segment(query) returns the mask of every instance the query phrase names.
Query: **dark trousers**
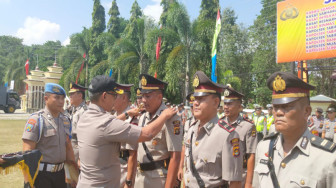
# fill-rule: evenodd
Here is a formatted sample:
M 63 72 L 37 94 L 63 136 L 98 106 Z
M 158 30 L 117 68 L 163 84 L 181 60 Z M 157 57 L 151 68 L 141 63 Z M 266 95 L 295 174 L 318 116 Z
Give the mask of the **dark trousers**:
M 39 172 L 35 181 L 35 185 L 34 183 L 35 188 L 65 188 L 67 187 L 65 181 L 65 173 L 63 168 L 62 170 L 58 172 L 54 172 L 40 171 Z

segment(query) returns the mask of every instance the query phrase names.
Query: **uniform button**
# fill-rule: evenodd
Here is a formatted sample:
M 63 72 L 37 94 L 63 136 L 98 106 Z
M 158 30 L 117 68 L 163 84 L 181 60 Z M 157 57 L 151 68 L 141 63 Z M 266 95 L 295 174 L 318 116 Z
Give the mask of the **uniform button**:
M 286 163 L 281 163 L 281 167 L 284 168 L 286 167 Z
M 207 158 L 205 158 L 204 161 L 207 162 Z
M 161 175 L 159 176 L 163 176 L 163 173 L 162 172 L 158 173 Z
M 187 183 L 189 183 L 189 181 L 191 180 L 187 179 Z
M 196 141 L 195 144 L 197 147 L 199 143 Z
M 302 180 L 300 181 L 301 185 L 304 185 L 306 183 L 304 182 L 306 181 Z

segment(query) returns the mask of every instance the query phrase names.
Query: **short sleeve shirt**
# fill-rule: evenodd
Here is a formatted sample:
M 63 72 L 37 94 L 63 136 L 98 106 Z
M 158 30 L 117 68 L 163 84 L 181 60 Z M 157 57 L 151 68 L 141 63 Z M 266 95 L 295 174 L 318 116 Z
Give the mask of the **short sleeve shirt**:
M 241 146 L 239 139 L 239 134 L 234 130 L 228 130 L 222 127 L 218 123 L 218 118 L 217 116 L 200 128 L 199 133 L 197 133 L 199 128 L 199 120 L 192 126 L 188 132 L 187 139 L 185 142 L 185 163 L 184 178 L 185 186 L 191 188 L 198 187 L 197 181 L 192 172 L 191 171 L 191 158 L 190 151 L 192 148 L 192 158 L 196 169 L 205 184 L 205 187 L 214 187 L 223 185 L 225 181 L 242 181 L 243 158 L 240 150 Z M 193 135 L 191 140 L 192 133 Z
M 81 166 L 81 171 L 77 187 L 120 187 L 120 162 L 119 160 L 120 144 L 122 142 L 133 144 L 137 143 L 139 137 L 141 132 L 141 128 L 118 119 L 110 113 L 103 110 L 102 108 L 95 104 L 91 103 L 80 119 L 77 126 L 77 132 L 79 151 L 79 155 Z
M 54 118 L 47 108 L 44 109 L 31 115 L 26 123 L 22 138 L 23 139 L 29 140 L 37 143 L 35 148 L 40 150 L 43 156 L 42 162 L 51 163 L 55 164 L 64 162 L 66 159 L 66 140 L 69 135 L 70 127 L 70 121 L 64 114 L 60 113 L 58 118 Z M 40 136 L 40 126 L 43 126 L 42 130 L 41 137 Z
M 311 144 L 311 141 L 319 138 L 311 134 L 308 129 L 307 129 L 289 153 L 285 157 L 284 154 L 282 142 L 283 138 L 280 133 L 277 137 L 274 146 L 274 155 L 273 160 L 275 171 L 280 187 L 289 188 L 309 187 L 320 188 L 332 188 L 336 187 L 336 151 L 331 152 L 323 150 Z M 272 182 L 269 170 L 267 166 L 268 158 L 268 151 L 270 140 L 263 140 L 258 144 L 257 149 L 253 181 L 253 187 L 258 188 L 271 187 Z M 325 144 L 331 144 L 326 140 L 324 140 Z
M 327 118 L 324 122 L 324 123 L 322 131 L 325 131 L 325 138 L 327 138 L 333 140 L 334 136 L 334 135 L 336 132 L 336 119 L 332 121 L 328 119 Z

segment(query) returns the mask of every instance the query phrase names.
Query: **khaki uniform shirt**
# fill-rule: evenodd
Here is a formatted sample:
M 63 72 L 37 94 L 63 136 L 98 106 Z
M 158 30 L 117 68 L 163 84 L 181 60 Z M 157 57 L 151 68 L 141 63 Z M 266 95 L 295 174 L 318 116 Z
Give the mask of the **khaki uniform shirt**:
M 291 149 L 285 158 L 284 154 L 282 142 L 283 137 L 279 134 L 274 145 L 274 155 L 273 159 L 276 175 L 281 188 L 299 188 L 303 187 L 312 188 L 336 188 L 336 151 L 330 152 L 326 151 L 312 145 L 311 141 L 319 138 L 311 134 L 308 129 L 307 129 L 298 141 L 292 150 Z M 253 188 L 268 188 L 273 186 L 269 170 L 267 166 L 269 145 L 270 140 L 263 140 L 257 145 L 256 162 L 254 173 L 253 182 Z
M 324 121 L 324 125 L 322 130 L 325 131 L 325 138 L 331 139 L 332 140 L 334 139 L 334 135 L 336 132 L 336 119 L 333 121 L 329 121 L 331 120 L 327 119 Z M 334 141 L 335 143 L 335 140 Z
M 151 140 L 146 142 L 145 143 L 149 151 L 152 156 L 154 161 L 158 161 L 170 158 L 170 152 L 180 152 L 182 149 L 182 141 L 183 137 L 180 117 L 177 115 L 175 115 L 164 123 L 162 130 Z M 151 119 L 148 111 L 140 117 L 139 123 L 138 127 L 146 126 L 160 115 L 163 110 L 167 108 L 163 102 L 153 117 Z M 143 163 L 148 163 L 151 161 L 147 157 L 144 149 L 142 143 L 139 143 L 138 148 L 138 162 Z M 166 177 L 167 171 L 160 168 L 152 171 L 144 171 L 143 174 L 150 177 Z
M 85 101 L 83 101 L 78 107 L 74 108 L 73 114 L 71 120 L 72 118 L 72 129 L 71 133 L 72 137 L 71 139 L 72 145 L 74 151 L 75 157 L 75 161 L 77 161 L 79 156 L 78 151 L 77 131 L 77 124 L 79 120 L 82 115 L 87 109 L 87 107 Z
M 238 116 L 237 120 L 231 124 L 235 129 L 235 130 L 239 135 L 239 136 L 241 143 L 241 152 L 243 156 L 246 154 L 248 154 L 255 153 L 257 145 L 256 130 L 256 128 L 254 124 L 243 119 L 242 116 Z M 227 122 L 229 122 L 227 117 L 224 117 L 223 120 Z
M 196 120 L 193 115 L 192 117 L 187 120 L 184 125 L 183 141 L 183 143 L 185 142 L 187 135 L 188 131 L 193 124 Z
M 116 119 L 116 117 L 105 111 L 100 107 L 92 103 L 88 106 L 88 110 L 84 112 L 77 125 L 77 134 L 78 140 L 81 171 L 77 187 L 120 187 L 120 163 L 119 159 L 120 145 L 121 142 L 125 142 L 133 144 L 137 143 L 139 137 L 141 132 L 141 128 L 120 120 Z
M 43 156 L 42 162 L 51 163 L 55 164 L 64 162 L 66 159 L 66 139 L 69 134 L 70 126 L 70 122 L 68 118 L 63 114 L 61 112 L 58 118 L 53 118 L 53 117 L 47 108 L 44 109 L 32 114 L 29 118 L 25 126 L 25 129 L 23 133 L 22 139 L 30 140 L 37 143 L 36 145 L 36 149 L 40 150 Z M 40 140 L 38 142 L 39 136 L 39 126 L 43 126 L 43 128 Z M 42 115 L 42 123 L 39 118 L 40 114 Z
M 184 180 L 185 186 L 190 188 L 199 187 L 196 179 L 191 172 L 190 159 L 190 146 L 192 143 L 192 154 L 195 167 L 200 176 L 204 182 L 206 187 L 215 187 L 223 184 L 227 181 L 242 181 L 243 162 L 243 158 L 240 152 L 241 146 L 238 133 L 234 130 L 231 132 L 221 127 L 218 123 L 218 118 L 217 116 L 201 127 L 199 133 L 197 133 L 199 128 L 199 121 L 195 122 L 188 132 L 187 139 L 185 143 L 185 161 Z M 192 132 L 194 137 L 190 141 Z
M 322 115 L 320 118 L 316 118 L 318 117 L 314 115 L 312 117 L 311 115 L 308 119 L 308 123 L 309 129 L 314 135 L 315 130 L 316 131 L 319 133 L 322 133 L 324 119 Z

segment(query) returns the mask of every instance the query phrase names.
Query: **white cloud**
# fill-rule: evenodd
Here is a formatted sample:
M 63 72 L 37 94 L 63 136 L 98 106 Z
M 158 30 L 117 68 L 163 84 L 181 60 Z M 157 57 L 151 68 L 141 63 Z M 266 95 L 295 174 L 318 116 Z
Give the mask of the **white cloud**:
M 145 15 L 152 17 L 157 22 L 159 22 L 161 14 L 162 14 L 163 10 L 163 9 L 160 5 L 161 0 L 153 0 L 151 1 L 155 3 L 156 4 L 151 5 L 147 5 L 144 9 L 143 11 Z
M 70 44 L 70 37 L 67 37 L 66 40 L 65 39 L 62 43 L 63 46 L 66 46 Z
M 47 20 L 42 20 L 38 18 L 28 17 L 27 17 L 24 24 L 23 28 L 19 28 L 15 36 L 20 37 L 18 38 L 23 38 L 23 43 L 27 45 L 36 44 L 42 44 L 45 42 L 50 40 L 55 41 L 60 31 L 60 25 L 55 23 L 53 23 Z

